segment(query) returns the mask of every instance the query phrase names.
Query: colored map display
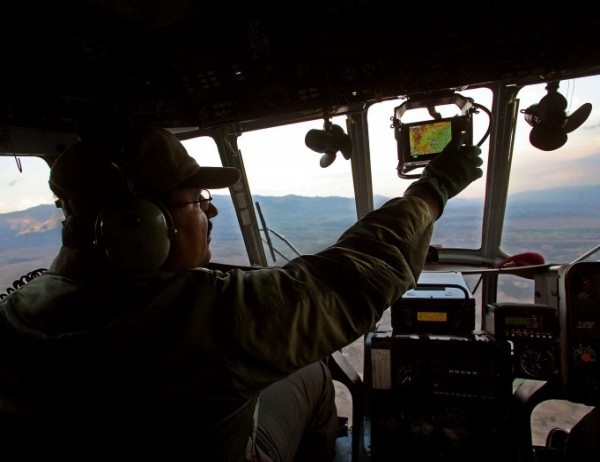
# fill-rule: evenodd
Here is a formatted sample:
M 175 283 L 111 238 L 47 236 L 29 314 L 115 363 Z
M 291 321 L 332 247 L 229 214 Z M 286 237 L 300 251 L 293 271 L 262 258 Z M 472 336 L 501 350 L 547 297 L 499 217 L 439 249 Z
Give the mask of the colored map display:
M 452 137 L 451 122 L 447 120 L 424 124 L 414 125 L 409 127 L 409 139 L 411 156 L 416 156 L 433 154 L 441 152 L 450 141 Z

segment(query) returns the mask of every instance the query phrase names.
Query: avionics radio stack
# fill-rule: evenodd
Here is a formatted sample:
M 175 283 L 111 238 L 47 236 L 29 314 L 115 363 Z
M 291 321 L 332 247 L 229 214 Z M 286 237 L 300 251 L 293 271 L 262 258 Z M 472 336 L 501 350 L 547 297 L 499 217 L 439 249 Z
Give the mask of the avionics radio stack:
M 456 272 L 438 273 L 422 273 L 415 289 L 409 291 L 391 307 L 391 326 L 379 327 L 365 337 L 365 381 L 369 394 L 371 457 L 373 461 L 400 460 L 404 462 L 421 461 L 498 461 L 515 460 L 506 441 L 510 441 L 512 395 L 512 371 L 510 343 L 496 341 L 488 333 L 475 331 L 475 300 L 462 275 Z

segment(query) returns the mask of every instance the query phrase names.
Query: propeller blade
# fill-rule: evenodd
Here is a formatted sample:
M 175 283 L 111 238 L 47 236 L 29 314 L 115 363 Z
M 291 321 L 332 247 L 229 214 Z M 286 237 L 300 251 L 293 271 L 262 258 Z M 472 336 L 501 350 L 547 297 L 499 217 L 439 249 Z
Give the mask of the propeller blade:
M 564 129 L 566 133 L 570 133 L 582 125 L 586 121 L 589 116 L 591 112 L 592 106 L 590 103 L 585 103 L 570 115 L 567 119 Z
M 332 149 L 330 141 L 331 139 L 331 135 L 323 130 L 312 129 L 308 131 L 305 137 L 305 143 L 307 147 L 314 151 L 318 153 L 324 153 Z
M 544 151 L 551 151 L 559 148 L 565 144 L 567 140 L 567 135 L 563 131 L 554 129 L 548 130 L 541 126 L 536 126 L 531 130 L 529 138 L 532 145 L 537 148 Z
M 320 167 L 325 168 L 332 164 L 333 162 L 336 158 L 336 153 L 335 151 L 331 151 L 323 154 L 323 155 L 320 159 Z

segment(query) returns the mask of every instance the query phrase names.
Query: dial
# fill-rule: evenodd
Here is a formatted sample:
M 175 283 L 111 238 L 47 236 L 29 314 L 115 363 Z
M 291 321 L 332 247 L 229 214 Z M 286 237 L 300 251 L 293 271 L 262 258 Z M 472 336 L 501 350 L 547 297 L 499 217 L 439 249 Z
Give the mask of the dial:
M 522 370 L 528 375 L 533 378 L 546 378 L 556 373 L 556 362 L 552 352 L 545 348 L 541 347 L 538 348 L 530 347 L 523 351 L 520 357 L 520 365 Z

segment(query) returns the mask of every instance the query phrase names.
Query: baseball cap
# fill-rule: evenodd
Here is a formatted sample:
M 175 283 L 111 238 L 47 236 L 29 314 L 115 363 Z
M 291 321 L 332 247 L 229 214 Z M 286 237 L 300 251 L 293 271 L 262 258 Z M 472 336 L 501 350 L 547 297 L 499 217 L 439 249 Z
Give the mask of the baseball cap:
M 240 174 L 236 168 L 200 166 L 175 135 L 163 128 L 142 126 L 133 126 L 128 129 L 126 134 L 113 137 L 94 137 L 84 138 L 65 150 L 56 160 L 52 166 L 49 181 L 50 188 L 59 199 L 73 200 L 98 199 L 114 193 L 126 183 L 135 191 L 156 196 L 160 196 L 174 189 L 193 188 L 217 189 L 231 186 L 239 180 Z

